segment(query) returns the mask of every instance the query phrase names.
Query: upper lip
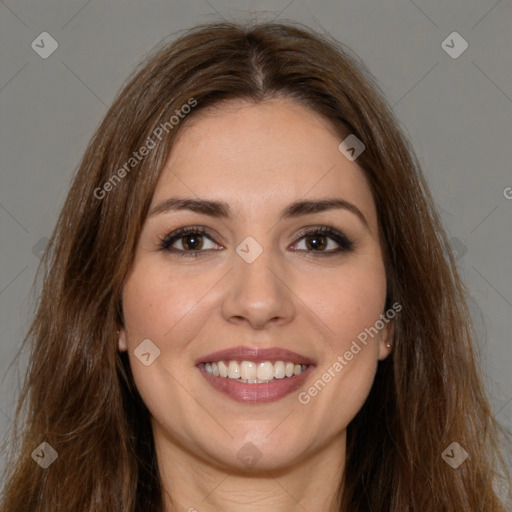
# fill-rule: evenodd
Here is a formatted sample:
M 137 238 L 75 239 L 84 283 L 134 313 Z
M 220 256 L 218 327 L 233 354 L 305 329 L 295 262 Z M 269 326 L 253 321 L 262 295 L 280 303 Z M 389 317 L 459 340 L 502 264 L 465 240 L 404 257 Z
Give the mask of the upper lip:
M 278 361 L 293 362 L 297 364 L 316 365 L 315 361 L 307 357 L 290 350 L 276 347 L 266 348 L 258 348 L 243 346 L 230 348 L 214 352 L 198 358 L 195 363 L 196 365 L 208 362 L 215 362 L 225 360 L 248 361 L 258 362 L 263 361 Z

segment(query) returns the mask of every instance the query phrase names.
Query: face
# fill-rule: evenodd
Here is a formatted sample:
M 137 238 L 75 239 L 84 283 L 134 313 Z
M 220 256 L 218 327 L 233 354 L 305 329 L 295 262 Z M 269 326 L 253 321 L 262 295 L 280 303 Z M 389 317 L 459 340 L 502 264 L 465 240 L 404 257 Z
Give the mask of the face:
M 218 466 L 247 469 L 249 458 L 258 459 L 259 469 L 284 468 L 344 440 L 346 428 L 362 406 L 370 390 L 379 360 L 388 356 L 391 324 L 384 315 L 386 280 L 374 201 L 364 174 L 355 161 L 349 161 L 338 149 L 341 140 L 324 118 L 291 100 L 274 99 L 258 104 L 234 101 L 200 113 L 181 130 L 162 171 L 122 294 L 125 324 L 119 339 L 119 350 L 127 350 L 136 386 L 150 412 L 156 444 Z M 214 202 L 222 204 L 181 204 L 169 198 Z M 299 202 L 312 202 L 309 207 L 289 206 Z M 339 201 L 335 203 L 311 206 L 321 200 Z

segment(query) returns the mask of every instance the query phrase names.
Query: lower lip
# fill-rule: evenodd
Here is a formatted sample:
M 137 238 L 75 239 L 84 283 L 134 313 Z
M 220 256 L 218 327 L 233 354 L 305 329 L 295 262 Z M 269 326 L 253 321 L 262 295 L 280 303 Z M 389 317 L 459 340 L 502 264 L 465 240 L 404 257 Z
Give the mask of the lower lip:
M 238 402 L 247 403 L 264 403 L 273 402 L 281 399 L 297 390 L 304 382 L 314 368 L 314 365 L 309 365 L 307 369 L 298 376 L 288 377 L 277 379 L 269 383 L 251 384 L 240 382 L 239 379 L 233 379 L 215 376 L 205 370 L 203 363 L 198 367 L 206 381 L 216 390 L 226 395 L 230 398 Z

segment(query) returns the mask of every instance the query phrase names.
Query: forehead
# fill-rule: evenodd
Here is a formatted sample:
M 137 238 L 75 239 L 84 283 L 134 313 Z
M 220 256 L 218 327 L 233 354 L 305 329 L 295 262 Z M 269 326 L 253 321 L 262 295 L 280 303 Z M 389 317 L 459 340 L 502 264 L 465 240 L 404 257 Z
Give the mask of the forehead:
M 328 120 L 303 105 L 288 99 L 270 99 L 257 104 L 245 101 L 227 102 L 210 109 L 197 112 L 183 127 L 174 142 L 156 189 L 153 204 L 171 196 L 196 197 L 227 201 L 242 216 L 262 216 L 262 206 L 268 214 L 299 198 L 339 197 L 357 204 L 365 213 L 370 225 L 376 225 L 376 216 L 373 198 L 364 173 L 357 163 L 349 161 L 338 149 L 341 139 Z

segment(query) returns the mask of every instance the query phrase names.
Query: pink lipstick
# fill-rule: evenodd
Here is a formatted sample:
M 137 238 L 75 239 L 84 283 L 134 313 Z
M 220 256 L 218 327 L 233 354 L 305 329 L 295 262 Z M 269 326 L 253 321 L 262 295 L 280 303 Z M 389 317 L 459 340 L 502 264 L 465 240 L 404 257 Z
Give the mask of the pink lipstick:
M 265 403 L 279 400 L 298 389 L 304 382 L 316 366 L 316 362 L 312 359 L 292 351 L 275 347 L 265 349 L 240 346 L 211 353 L 196 360 L 196 365 L 207 382 L 215 389 L 236 401 L 246 403 Z

